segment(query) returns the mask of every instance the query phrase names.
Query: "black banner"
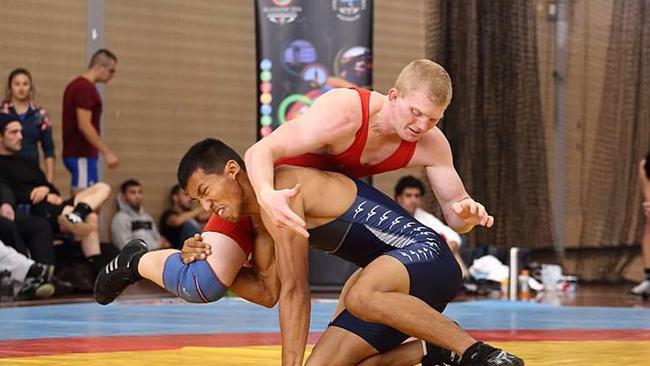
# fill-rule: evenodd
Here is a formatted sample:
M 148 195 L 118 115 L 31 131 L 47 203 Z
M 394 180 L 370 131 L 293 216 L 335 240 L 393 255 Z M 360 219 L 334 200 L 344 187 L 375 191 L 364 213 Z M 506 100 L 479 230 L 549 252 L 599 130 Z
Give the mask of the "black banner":
M 372 81 L 372 0 L 256 0 L 258 108 L 257 139 L 261 138 L 286 121 L 298 116 L 308 108 L 317 97 L 333 88 L 355 86 L 370 88 Z

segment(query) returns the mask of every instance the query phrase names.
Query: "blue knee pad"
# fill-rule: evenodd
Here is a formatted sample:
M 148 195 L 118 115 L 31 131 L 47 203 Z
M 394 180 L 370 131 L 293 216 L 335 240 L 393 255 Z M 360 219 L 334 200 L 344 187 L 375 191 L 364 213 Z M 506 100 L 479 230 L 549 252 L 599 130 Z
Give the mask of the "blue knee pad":
M 175 253 L 166 260 L 163 270 L 163 279 L 164 287 L 169 291 L 188 302 L 195 303 L 202 303 L 213 302 L 218 300 L 225 295 L 227 288 L 218 278 L 206 260 L 202 260 L 193 262 L 188 265 L 184 264 L 180 253 Z

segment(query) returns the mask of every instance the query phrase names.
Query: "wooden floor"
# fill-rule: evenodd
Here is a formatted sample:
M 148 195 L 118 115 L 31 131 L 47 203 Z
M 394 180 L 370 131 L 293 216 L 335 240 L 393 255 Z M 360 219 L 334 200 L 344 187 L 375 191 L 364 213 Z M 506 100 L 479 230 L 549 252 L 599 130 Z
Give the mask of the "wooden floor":
M 615 285 L 609 284 L 581 284 L 575 292 L 541 292 L 533 296 L 531 301 L 539 303 L 554 305 L 577 306 L 593 306 L 616 307 L 633 307 L 650 308 L 650 301 L 645 301 L 638 296 L 633 295 L 628 292 L 635 284 L 619 284 Z M 499 293 L 495 293 L 488 296 L 475 296 L 460 294 L 455 301 L 470 301 L 480 299 L 505 299 L 508 298 Z

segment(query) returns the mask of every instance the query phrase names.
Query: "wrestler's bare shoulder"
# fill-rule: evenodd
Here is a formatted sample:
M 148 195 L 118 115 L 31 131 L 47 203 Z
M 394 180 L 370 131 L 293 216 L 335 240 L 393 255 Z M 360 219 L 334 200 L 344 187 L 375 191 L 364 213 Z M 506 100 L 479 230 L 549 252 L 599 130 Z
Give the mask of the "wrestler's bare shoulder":
M 356 193 L 356 186 L 353 180 L 346 176 L 338 173 L 322 171 L 317 169 L 311 168 L 288 166 L 282 166 L 275 169 L 275 188 L 279 190 L 291 188 L 298 184 L 300 185 L 300 193 L 304 206 L 304 210 L 306 218 L 336 217 L 347 210 L 354 200 Z
M 418 141 L 414 155 L 409 164 L 409 167 L 437 165 L 439 163 L 447 163 L 451 158 L 451 149 L 448 140 L 439 128 L 435 127 L 429 131 Z
M 346 88 L 336 88 L 327 92 L 316 100 L 316 103 L 327 104 L 331 109 L 331 111 L 335 111 L 339 115 L 348 117 L 347 119 L 351 119 L 354 114 L 361 113 L 361 106 L 359 102 L 359 95 L 355 90 Z
M 356 91 L 352 89 L 344 88 L 335 88 L 337 89 L 332 89 L 324 94 L 316 100 L 316 104 L 322 105 L 326 104 L 330 106 L 334 106 L 338 108 L 336 109 L 341 112 L 349 112 L 350 109 L 354 109 L 358 108 L 358 95 Z

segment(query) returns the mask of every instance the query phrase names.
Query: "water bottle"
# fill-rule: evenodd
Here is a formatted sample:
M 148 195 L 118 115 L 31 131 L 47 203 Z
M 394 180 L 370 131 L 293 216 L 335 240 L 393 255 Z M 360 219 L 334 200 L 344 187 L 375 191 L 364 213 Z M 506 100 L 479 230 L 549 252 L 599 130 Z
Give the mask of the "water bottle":
M 526 301 L 530 300 L 531 296 L 530 297 L 529 278 L 529 271 L 526 269 L 524 269 L 519 276 L 519 287 L 520 298 L 522 301 Z
M 11 302 L 14 300 L 13 287 L 13 282 L 11 276 L 11 272 L 7 270 L 2 270 L 0 273 L 0 302 Z

